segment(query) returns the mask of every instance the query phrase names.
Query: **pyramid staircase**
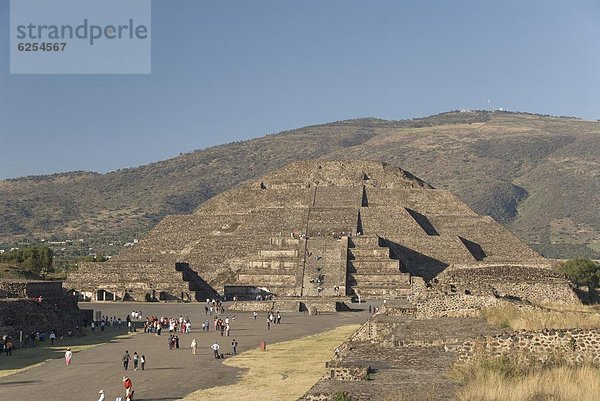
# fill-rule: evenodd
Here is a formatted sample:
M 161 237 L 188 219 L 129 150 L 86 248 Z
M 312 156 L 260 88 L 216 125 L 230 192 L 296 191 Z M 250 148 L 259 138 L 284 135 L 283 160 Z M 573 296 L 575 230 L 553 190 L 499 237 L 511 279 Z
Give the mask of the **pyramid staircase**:
M 299 249 L 301 240 L 292 238 L 272 237 L 268 245 L 266 245 L 258 251 L 258 256 L 249 261 L 247 268 L 241 271 L 238 275 L 236 285 L 243 286 L 254 286 L 265 289 L 273 294 L 285 296 L 297 295 L 297 285 L 299 266 L 301 266 Z
M 182 280 L 187 284 L 187 289 L 190 291 L 185 291 L 182 299 L 185 301 L 202 301 L 206 299 L 219 299 L 220 297 L 218 293 L 194 271 L 189 266 L 187 263 L 175 263 L 175 270 L 181 273 Z M 190 298 L 186 299 L 187 296 L 185 292 L 189 293 Z
M 364 235 L 350 238 L 348 247 L 347 288 L 349 295 L 357 295 L 364 299 L 389 297 L 390 298 L 402 298 L 411 294 L 410 273 L 401 273 L 400 268 L 400 260 L 390 259 L 390 251 L 388 247 L 382 246 L 384 240 L 377 236 Z

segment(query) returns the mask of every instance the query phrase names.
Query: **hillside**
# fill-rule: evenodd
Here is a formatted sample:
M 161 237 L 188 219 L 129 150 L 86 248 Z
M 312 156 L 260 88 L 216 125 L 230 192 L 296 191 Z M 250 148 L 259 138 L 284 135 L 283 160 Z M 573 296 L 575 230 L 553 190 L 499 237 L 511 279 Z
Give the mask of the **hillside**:
M 568 118 L 560 118 L 518 113 L 494 112 L 451 112 L 421 119 L 394 121 L 371 119 L 352 120 L 302 128 L 243 142 L 238 142 L 187 153 L 175 158 L 140 167 L 120 170 L 106 174 L 78 172 L 0 181 L 0 242 L 12 242 L 24 236 L 49 239 L 81 238 L 94 237 L 99 243 L 122 242 L 145 233 L 165 215 L 191 212 L 207 199 L 245 180 L 263 175 L 295 160 L 315 158 L 358 158 L 384 161 L 402 167 L 436 187 L 452 190 L 478 213 L 491 215 L 544 255 L 555 257 L 585 256 L 598 258 L 600 254 L 600 169 L 600 123 Z

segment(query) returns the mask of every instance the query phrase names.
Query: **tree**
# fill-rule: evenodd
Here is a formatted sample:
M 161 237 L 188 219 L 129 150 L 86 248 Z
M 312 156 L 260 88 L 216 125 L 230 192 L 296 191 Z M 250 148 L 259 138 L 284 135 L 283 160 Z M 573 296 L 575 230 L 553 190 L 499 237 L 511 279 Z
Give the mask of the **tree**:
M 564 273 L 570 281 L 579 286 L 587 286 L 590 288 L 598 288 L 600 283 L 600 264 L 590 260 L 578 257 L 578 258 L 568 260 L 562 263 L 558 266 L 558 270 Z

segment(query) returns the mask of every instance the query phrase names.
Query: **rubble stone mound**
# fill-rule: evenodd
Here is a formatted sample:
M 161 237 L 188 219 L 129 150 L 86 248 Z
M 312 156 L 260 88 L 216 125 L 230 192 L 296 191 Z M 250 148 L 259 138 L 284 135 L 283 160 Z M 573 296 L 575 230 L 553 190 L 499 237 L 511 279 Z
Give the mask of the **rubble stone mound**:
M 293 163 L 262 178 L 248 181 L 207 201 L 194 214 L 165 217 L 139 244 L 124 251 L 107 262 L 82 264 L 77 272 L 69 276 L 66 285 L 96 300 L 202 300 L 216 296 L 241 299 L 254 299 L 258 296 L 311 297 L 403 298 L 411 296 L 415 287 L 413 277 L 422 278 L 421 283 L 429 282 L 451 265 L 474 266 L 496 264 L 533 266 L 544 275 L 548 265 L 546 260 L 491 218 L 478 215 L 449 191 L 434 188 L 400 168 L 375 161 L 353 160 L 316 160 Z

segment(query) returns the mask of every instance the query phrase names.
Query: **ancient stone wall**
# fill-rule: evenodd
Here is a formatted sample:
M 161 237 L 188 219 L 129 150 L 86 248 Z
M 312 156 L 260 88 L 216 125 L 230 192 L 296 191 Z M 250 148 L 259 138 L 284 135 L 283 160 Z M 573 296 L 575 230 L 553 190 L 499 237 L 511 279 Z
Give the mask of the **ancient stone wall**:
M 519 359 L 523 362 L 527 360 L 544 362 L 549 360 L 560 361 L 570 364 L 577 364 L 590 363 L 596 365 L 600 364 L 600 330 L 546 330 L 539 331 L 526 331 L 492 336 L 466 341 L 456 349 L 459 355 L 457 363 L 466 363 L 476 358 L 485 357 L 498 357 L 502 356 L 512 359 Z
M 368 380 L 369 377 L 370 367 L 366 366 L 359 366 L 341 362 L 336 360 L 332 361 L 326 362 L 326 367 L 329 372 L 329 378 L 334 380 L 347 381 L 361 381 Z
M 58 281 L 24 281 L 17 280 L 13 281 L 0 281 L 0 297 L 5 298 L 37 298 L 41 296 L 44 298 L 59 298 L 63 297 L 62 283 Z
M 82 319 L 82 315 L 78 309 L 69 309 L 48 301 L 39 301 L 28 299 L 0 299 L 0 336 L 5 335 L 18 339 L 18 332 L 22 330 L 26 338 L 30 332 L 48 332 L 54 329 L 60 335 L 66 335 L 67 330 L 74 330 L 76 326 L 81 325 Z
M 492 295 L 496 297 L 522 300 L 537 303 L 552 303 L 575 304 L 580 302 L 573 288 L 563 274 L 556 272 L 544 264 L 523 264 L 519 265 L 503 264 L 477 263 L 479 264 L 450 266 L 431 283 L 431 290 L 427 293 L 434 294 L 462 294 L 488 296 Z
M 417 319 L 429 319 L 443 317 L 466 317 L 479 316 L 481 309 L 489 307 L 497 306 L 503 302 L 501 300 L 491 295 L 478 295 L 450 294 L 446 295 L 442 294 L 433 294 L 427 298 L 416 301 L 415 304 L 417 310 L 415 316 Z
M 267 312 L 271 310 L 285 312 L 297 312 L 308 311 L 315 307 L 317 313 L 325 312 L 328 313 L 346 309 L 344 303 L 345 299 L 337 297 L 290 297 L 290 298 L 277 299 L 273 301 L 234 301 L 228 308 L 228 310 L 251 312 L 255 311 L 260 312 Z

